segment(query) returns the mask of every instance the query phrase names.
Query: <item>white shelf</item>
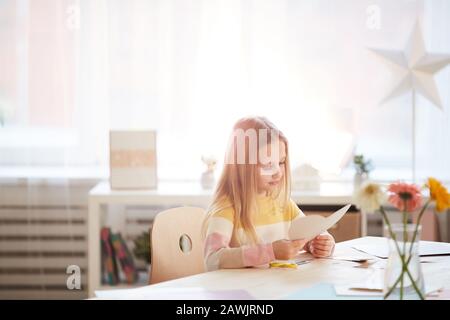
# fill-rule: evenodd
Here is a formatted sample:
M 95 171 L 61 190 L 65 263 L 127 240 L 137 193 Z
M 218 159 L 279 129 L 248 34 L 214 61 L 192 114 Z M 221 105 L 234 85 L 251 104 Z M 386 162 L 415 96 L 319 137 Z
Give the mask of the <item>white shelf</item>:
M 120 274 L 121 280 L 121 282 L 116 285 L 111 285 L 102 283 L 94 290 L 104 290 L 125 289 L 129 289 L 143 286 L 148 285 L 149 278 L 148 277 L 148 271 L 140 270 L 138 272 L 138 279 L 136 283 L 130 284 L 126 283 L 124 278 L 122 274 Z

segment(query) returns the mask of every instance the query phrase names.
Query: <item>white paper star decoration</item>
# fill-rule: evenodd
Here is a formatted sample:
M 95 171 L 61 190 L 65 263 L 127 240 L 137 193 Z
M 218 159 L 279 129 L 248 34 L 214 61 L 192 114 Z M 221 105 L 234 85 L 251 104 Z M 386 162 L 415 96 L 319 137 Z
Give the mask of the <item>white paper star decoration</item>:
M 383 61 L 390 63 L 396 66 L 400 74 L 401 80 L 380 103 L 382 104 L 411 90 L 420 94 L 431 102 L 440 109 L 442 109 L 442 104 L 436 84 L 433 75 L 450 63 L 450 55 L 444 54 L 437 54 L 427 53 L 422 33 L 418 21 L 415 25 L 404 51 L 375 49 L 371 48 L 370 50 L 379 56 L 383 58 Z
M 440 109 L 444 110 L 434 78 L 434 74 L 450 63 L 450 55 L 444 54 L 437 54 L 427 53 L 422 33 L 418 22 L 417 21 L 404 51 L 375 49 L 371 48 L 370 50 L 386 62 L 395 67 L 394 71 L 398 74 L 401 79 L 399 82 L 379 104 L 383 104 L 390 100 L 403 94 L 411 91 L 412 119 L 412 181 L 415 182 L 416 178 L 416 165 L 415 156 L 416 158 L 415 144 L 416 138 L 415 134 L 416 120 L 416 92 L 420 94 Z

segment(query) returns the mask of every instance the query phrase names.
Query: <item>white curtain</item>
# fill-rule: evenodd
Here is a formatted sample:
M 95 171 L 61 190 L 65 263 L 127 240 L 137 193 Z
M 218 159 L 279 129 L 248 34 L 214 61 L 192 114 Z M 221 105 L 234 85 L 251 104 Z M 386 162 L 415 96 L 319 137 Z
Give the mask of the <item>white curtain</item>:
M 435 176 L 450 182 L 450 66 L 447 66 L 443 71 L 436 74 L 435 78 L 442 102 L 443 110 L 440 110 L 424 99 L 419 99 L 417 108 L 418 112 L 417 134 L 418 138 L 417 145 L 417 163 L 418 177 L 422 177 Z M 450 54 L 450 2 L 443 0 L 432 1 L 430 0 L 425 2 L 424 19 L 424 35 L 427 47 L 432 52 L 443 53 Z
M 408 96 L 398 99 L 386 106 L 377 105 L 396 80 L 366 48 L 371 47 L 402 49 L 417 18 L 424 22 L 427 47 L 430 51 L 449 52 L 450 11 L 446 0 L 412 1 L 404 2 L 348 0 L 339 2 L 328 0 L 311 1 L 303 0 L 77 0 L 41 0 L 40 11 L 58 6 L 60 27 L 65 30 L 69 23 L 75 51 L 73 62 L 75 72 L 73 86 L 74 111 L 70 115 L 72 132 L 77 132 L 72 146 L 65 147 L 61 158 L 64 165 L 108 165 L 108 129 L 152 128 L 158 131 L 158 167 L 160 179 L 197 179 L 202 171 L 201 155 L 213 154 L 222 161 L 227 137 L 234 122 L 240 117 L 253 114 L 266 116 L 281 128 L 289 138 L 294 167 L 302 163 L 309 163 L 327 173 L 337 174 L 349 162 L 352 151 L 363 153 L 373 160 L 380 178 L 394 172 L 398 178 L 409 178 L 411 161 L 411 110 Z M 425 101 L 418 99 L 417 151 L 419 178 L 432 174 L 450 180 L 449 110 L 450 106 L 450 72 L 448 67 L 436 76 L 445 110 L 439 113 Z M 36 0 L 20 0 L 22 7 L 36 10 L 31 4 Z M 3 1 L 0 5 L 16 6 L 14 1 Z M 1 156 L 2 163 L 11 162 L 11 157 Z M 27 157 L 27 163 L 32 164 L 35 158 Z

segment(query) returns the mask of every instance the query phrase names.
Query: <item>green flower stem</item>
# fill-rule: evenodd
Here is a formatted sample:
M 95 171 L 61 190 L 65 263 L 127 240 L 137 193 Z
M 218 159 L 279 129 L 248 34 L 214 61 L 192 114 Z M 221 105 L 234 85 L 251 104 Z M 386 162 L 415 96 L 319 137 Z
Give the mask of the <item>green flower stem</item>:
M 415 230 L 412 241 L 413 244 L 417 236 L 418 231 L 421 219 L 431 201 L 431 199 L 429 199 L 425 204 L 421 211 L 420 211 L 417 222 Z M 410 256 L 412 251 L 412 247 L 411 245 L 410 252 Z M 410 258 L 408 261 L 409 262 Z
M 405 271 L 406 272 L 411 281 L 413 286 L 415 290 L 418 294 L 421 300 L 424 300 L 424 297 L 422 293 L 418 288 L 416 283 L 409 271 L 409 270 L 405 265 L 404 257 L 401 253 L 394 233 L 393 233 L 391 225 L 383 208 L 384 207 L 380 207 L 380 211 L 387 226 L 392 239 L 393 239 L 397 250 L 401 259 L 403 268 L 402 269 L 402 275 Z M 384 298 L 387 298 L 392 292 L 400 280 L 400 276 L 395 283 L 389 290 L 385 295 Z
M 406 248 L 407 234 L 407 229 L 406 231 L 407 223 L 407 211 L 406 213 L 407 205 L 407 200 L 402 201 L 404 202 L 403 214 L 402 212 L 403 218 L 403 252 L 402 250 L 403 256 L 403 262 L 405 259 Z M 400 297 L 401 301 L 403 299 L 404 281 L 404 265 L 402 265 L 401 280 L 400 293 Z

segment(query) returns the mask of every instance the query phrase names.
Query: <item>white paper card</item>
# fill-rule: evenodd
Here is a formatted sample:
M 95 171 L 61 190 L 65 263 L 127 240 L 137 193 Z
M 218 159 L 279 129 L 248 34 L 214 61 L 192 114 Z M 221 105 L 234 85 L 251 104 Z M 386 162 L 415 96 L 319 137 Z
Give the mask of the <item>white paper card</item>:
M 363 244 L 354 246 L 352 247 L 355 249 L 383 259 L 388 258 L 389 253 L 389 249 L 388 242 L 387 238 L 380 238 L 375 240 L 378 242 L 364 245 Z M 450 255 L 450 244 L 441 242 L 421 241 L 420 242 L 419 252 L 421 257 L 428 256 Z
M 289 231 L 289 240 L 304 239 L 309 240 L 324 232 L 330 228 L 338 222 L 350 208 L 351 204 L 347 204 L 347 205 L 337 211 L 328 217 L 324 217 L 319 215 L 309 215 L 305 217 L 300 218 L 293 221 Z

